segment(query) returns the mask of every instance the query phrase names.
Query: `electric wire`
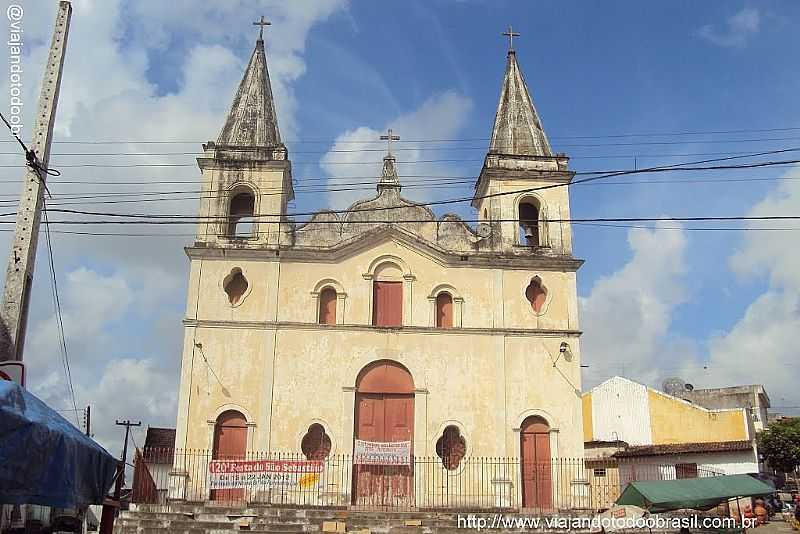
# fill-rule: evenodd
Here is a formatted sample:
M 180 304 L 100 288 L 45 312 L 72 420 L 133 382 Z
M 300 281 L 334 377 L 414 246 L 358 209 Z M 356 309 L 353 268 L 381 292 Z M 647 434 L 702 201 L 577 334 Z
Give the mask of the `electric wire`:
M 800 131 L 800 127 L 792 126 L 787 127 L 759 128 L 761 129 L 746 128 L 723 130 L 692 130 L 661 132 L 649 132 L 587 135 L 549 135 L 548 139 L 596 139 L 634 137 L 694 136 L 699 135 L 728 135 L 748 133 L 762 133 L 796 131 Z M 138 140 L 66 140 L 56 140 L 53 144 L 100 144 L 200 144 L 205 143 L 209 140 L 154 140 L 150 139 Z M 433 138 L 411 139 L 402 139 L 393 143 L 439 142 L 488 141 L 490 137 L 474 137 L 470 138 L 449 138 L 439 139 Z M 291 144 L 302 143 L 324 143 L 336 141 L 329 138 L 311 138 L 307 137 L 302 139 L 287 140 L 286 142 Z M 384 142 L 371 138 L 367 139 L 354 139 L 338 142 L 359 143 L 382 143 Z M 10 141 L 0 141 L 2 143 Z
M 54 308 L 59 339 L 59 346 L 68 386 L 68 389 L 74 410 L 78 428 L 80 428 L 80 422 L 77 415 L 77 406 L 69 359 L 69 356 L 63 322 L 63 317 L 57 281 L 57 276 L 54 261 L 54 257 L 51 239 L 49 222 L 46 207 L 43 206 L 43 213 L 46 242 L 48 253 L 48 262 L 50 274 L 51 286 Z
M 465 197 L 447 199 L 413 204 L 417 206 L 426 207 L 455 204 L 511 195 L 515 195 L 543 190 L 580 184 L 617 176 L 658 172 L 669 172 L 707 170 L 722 170 L 756 168 L 800 163 L 800 160 L 785 160 L 733 165 L 695 166 L 689 167 L 685 165 L 693 165 L 738 159 L 744 156 L 733 156 L 709 160 L 678 163 L 670 165 L 643 169 L 632 169 L 607 173 L 587 172 L 588 176 L 578 180 L 559 182 L 543 186 Z M 219 220 L 219 216 L 192 216 L 176 214 L 124 214 L 105 212 L 94 212 L 74 210 L 76 214 L 117 217 L 176 218 L 184 219 L 191 218 L 198 221 L 210 218 Z M 371 212 L 404 209 L 406 205 L 393 205 L 367 208 L 353 208 L 342 210 L 327 210 L 327 213 L 346 214 L 367 211 Z M 256 219 L 265 217 L 274 219 L 288 217 L 313 216 L 318 212 L 295 212 L 291 213 L 275 213 L 253 214 L 251 218 Z M 781 150 L 781 152 L 800 150 L 799 148 Z M 337 221 L 319 221 L 319 223 L 337 223 Z M 768 153 L 751 154 L 751 157 L 760 156 Z M 70 210 L 59 210 L 53 210 L 64 213 L 70 213 Z

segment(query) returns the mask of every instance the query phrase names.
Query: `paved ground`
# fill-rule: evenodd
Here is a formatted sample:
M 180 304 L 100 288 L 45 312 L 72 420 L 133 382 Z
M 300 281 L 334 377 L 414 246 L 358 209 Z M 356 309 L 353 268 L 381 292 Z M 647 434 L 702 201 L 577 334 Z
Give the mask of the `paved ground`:
M 789 523 L 777 518 L 775 518 L 767 524 L 760 526 L 755 529 L 748 529 L 748 532 L 753 532 L 757 534 L 797 534 L 797 531 L 793 530 Z

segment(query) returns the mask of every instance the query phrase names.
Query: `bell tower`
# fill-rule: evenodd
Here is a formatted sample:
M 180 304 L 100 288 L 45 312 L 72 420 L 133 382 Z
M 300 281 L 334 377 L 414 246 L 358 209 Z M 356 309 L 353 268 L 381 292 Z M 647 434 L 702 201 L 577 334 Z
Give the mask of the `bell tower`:
M 287 204 L 294 198 L 290 163 L 287 149 L 281 140 L 267 65 L 263 33 L 264 26 L 269 25 L 263 18 L 254 25 L 260 26 L 260 34 L 222 129 L 216 141 L 210 141 L 203 145 L 204 153 L 197 161 L 203 176 L 200 213 L 196 242 L 207 246 L 256 247 L 277 247 L 289 241 L 289 225 L 286 219 Z
M 571 255 L 571 228 L 569 222 L 559 222 L 570 219 L 568 187 L 544 188 L 556 184 L 568 184 L 575 174 L 568 169 L 568 158 L 562 154 L 553 154 L 549 142 L 519 66 L 512 38 L 519 35 L 510 29 L 502 35 L 509 36 L 509 47 L 504 77 L 489 147 L 477 184 L 472 204 L 478 211 L 480 220 L 492 226 L 492 249 L 507 253 Z

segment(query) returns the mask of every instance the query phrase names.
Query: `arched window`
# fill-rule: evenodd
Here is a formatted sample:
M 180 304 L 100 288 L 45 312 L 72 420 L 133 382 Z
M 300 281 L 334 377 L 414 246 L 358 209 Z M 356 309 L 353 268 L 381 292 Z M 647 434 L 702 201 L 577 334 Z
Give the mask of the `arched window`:
M 319 309 L 318 320 L 319 324 L 331 325 L 336 324 L 336 317 L 337 295 L 336 290 L 330 287 L 327 287 L 319 293 Z
M 465 439 L 461 436 L 459 428 L 450 424 L 445 428 L 441 437 L 437 440 L 436 447 L 436 454 L 440 457 L 443 467 L 448 470 L 452 470 L 457 469 L 466 452 L 466 444 Z
M 547 290 L 538 276 L 534 276 L 531 280 L 525 291 L 525 297 L 529 302 L 534 312 L 538 314 L 542 311 L 547 297 Z
M 532 246 L 540 246 L 539 231 L 539 220 L 540 212 L 538 204 L 532 199 L 526 199 L 520 203 L 518 208 L 519 232 L 519 243 L 523 245 Z
M 247 191 L 241 191 L 233 195 L 230 202 L 228 230 L 229 237 L 244 238 L 254 237 L 254 232 L 255 228 L 254 223 L 255 197 L 249 190 Z
M 403 274 L 401 270 L 396 264 L 387 263 L 378 267 L 375 272 L 375 278 L 373 282 L 373 326 L 396 327 L 402 326 Z
M 326 459 L 331 450 L 331 442 L 330 438 L 326 433 L 324 427 L 318 423 L 313 423 L 308 429 L 301 442 L 301 448 L 303 453 L 307 460 L 315 460 L 320 461 Z
M 436 298 L 436 328 L 453 328 L 453 299 L 451 294 L 447 292 L 440 292 Z

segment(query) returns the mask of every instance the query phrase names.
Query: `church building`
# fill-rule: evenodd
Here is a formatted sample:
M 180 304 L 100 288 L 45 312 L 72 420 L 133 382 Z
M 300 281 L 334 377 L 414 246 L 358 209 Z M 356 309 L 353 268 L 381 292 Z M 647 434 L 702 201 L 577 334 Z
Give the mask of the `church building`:
M 566 155 L 553 153 L 513 49 L 508 52 L 496 115 L 484 164 L 476 170 L 472 224 L 451 213 L 438 217 L 427 205 L 404 199 L 398 164 L 390 149 L 375 170 L 375 193 L 342 211 L 324 210 L 296 222 L 286 206 L 294 199 L 291 154 L 281 139 L 264 44 L 260 36 L 217 139 L 204 144 L 198 163 L 203 178 L 196 241 L 186 248 L 190 268 L 175 448 L 206 450 L 213 459 L 282 452 L 311 460 L 353 456 L 356 440 L 373 444 L 408 442 L 412 458 L 428 458 L 449 477 L 467 476 L 462 467 L 474 457 L 513 458 L 518 468 L 486 478 L 525 506 L 547 505 L 551 484 L 532 475 L 536 466 L 558 458 L 583 458 L 579 329 L 576 274 L 583 261 L 573 257 L 568 185 L 573 177 Z M 354 475 L 343 477 L 337 490 L 342 501 L 403 499 L 420 492 L 419 471 L 405 470 L 409 487 L 375 484 L 376 475 L 353 468 Z M 198 482 L 176 462 L 173 485 L 186 487 Z

